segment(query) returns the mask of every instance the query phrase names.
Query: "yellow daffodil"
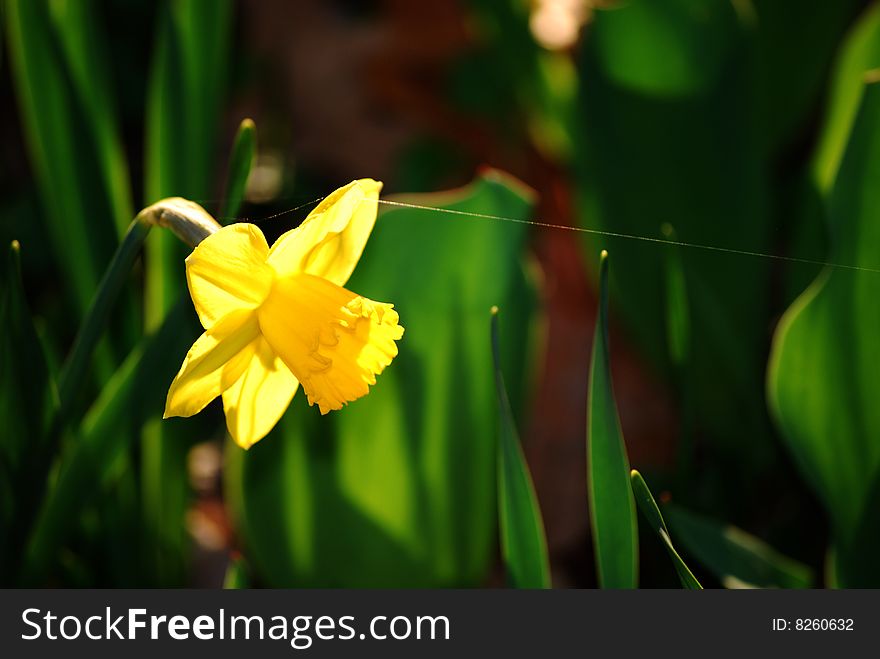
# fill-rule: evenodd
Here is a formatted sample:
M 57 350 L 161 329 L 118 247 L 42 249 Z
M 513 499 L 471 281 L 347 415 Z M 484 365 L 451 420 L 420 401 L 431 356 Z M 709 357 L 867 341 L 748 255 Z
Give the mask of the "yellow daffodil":
M 270 249 L 259 227 L 244 222 L 227 226 L 206 237 L 186 259 L 187 280 L 192 300 L 205 331 L 191 348 L 168 392 L 164 417 L 194 415 L 221 394 L 229 432 L 240 446 L 247 448 L 268 434 L 286 409 L 300 383 L 311 405 L 318 405 L 323 415 L 367 394 L 370 386 L 397 354 L 396 343 L 404 334 L 392 305 L 369 300 L 343 288 L 361 256 L 376 219 L 380 182 L 364 178 L 339 189 L 323 200 L 299 227 L 282 235 Z

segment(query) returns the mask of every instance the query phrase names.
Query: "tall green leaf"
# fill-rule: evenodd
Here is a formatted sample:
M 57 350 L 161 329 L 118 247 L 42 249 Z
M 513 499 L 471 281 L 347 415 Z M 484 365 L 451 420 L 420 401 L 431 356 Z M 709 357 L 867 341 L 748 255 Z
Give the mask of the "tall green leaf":
M 495 470 L 496 401 L 492 377 L 492 360 L 486 336 L 486 311 L 494 304 L 502 305 L 511 327 L 501 356 L 515 410 L 523 393 L 534 299 L 522 269 L 526 226 L 394 205 L 383 210 L 348 289 L 375 299 L 393 302 L 406 329 L 395 362 L 382 374 L 368 396 L 324 417 L 306 406 L 306 397 L 299 392 L 277 430 L 246 452 L 232 445 L 227 452 L 227 500 L 231 503 L 250 565 L 265 583 L 273 585 L 368 586 L 476 586 L 486 577 L 495 545 L 496 503 Z M 520 218 L 529 217 L 532 194 L 518 182 L 496 171 L 487 171 L 470 185 L 447 193 L 405 196 L 397 200 L 436 208 Z
M 629 465 L 613 392 L 610 364 L 608 325 L 608 254 L 603 251 L 600 257 L 600 293 L 599 308 L 595 329 L 589 379 L 587 435 L 587 476 L 593 543 L 600 586 L 604 588 L 636 588 L 638 579 L 638 549 L 634 499 L 629 480 Z
M 113 467 L 132 446 L 142 427 L 162 409 L 168 385 L 179 367 L 180 354 L 185 352 L 189 344 L 189 337 L 195 330 L 188 299 L 181 298 L 158 331 L 144 338 L 107 382 L 100 395 L 85 415 L 74 440 L 58 462 L 57 477 L 42 507 L 30 536 L 23 574 L 24 582 L 33 585 L 43 583 L 54 567 L 53 563 L 66 543 L 83 510 L 105 490 Z M 136 570 L 129 570 L 134 579 L 143 579 L 147 575 L 136 575 Z M 130 565 L 137 565 L 137 556 L 129 556 Z
M 198 202 L 210 197 L 215 173 L 215 146 L 227 65 L 231 18 L 231 3 L 227 0 L 181 0 L 163 3 L 148 87 L 145 156 L 145 203 L 149 204 L 168 196 L 182 196 Z M 156 232 L 149 242 L 147 269 L 147 324 L 156 327 L 183 287 L 181 276 L 183 248 L 168 232 Z
M 683 587 L 687 589 L 698 590 L 702 589 L 701 585 L 673 546 L 669 532 L 661 513 L 651 492 L 640 473 L 636 470 L 631 470 L 631 483 L 634 496 L 637 504 L 642 513 L 663 544 L 672 561 Z
M 518 588 L 549 588 L 551 583 L 545 532 L 539 505 L 517 431 L 501 368 L 501 354 L 498 332 L 498 308 L 493 306 L 491 324 L 491 337 L 499 422 L 499 431 L 496 451 L 499 522 L 502 554 L 510 584 Z
M 814 578 L 811 570 L 806 566 L 781 554 L 762 541 L 734 526 L 723 524 L 709 518 L 693 513 L 673 504 L 666 504 L 663 509 L 680 543 L 690 555 L 702 564 L 728 587 L 744 587 L 809 588 Z
M 225 199 L 218 220 L 224 223 L 233 219 L 238 213 L 245 195 L 247 181 L 253 164 L 256 151 L 256 128 L 254 123 L 251 119 L 247 118 L 241 122 L 234 141 L 228 168 Z
M 65 268 L 66 280 L 72 287 L 81 312 L 88 306 L 109 255 L 106 248 L 113 241 L 102 240 L 101 232 L 113 227 L 109 217 L 89 214 L 91 200 L 81 183 L 82 144 L 78 139 L 77 104 L 73 98 L 66 77 L 66 69 L 50 20 L 46 3 L 42 1 L 10 0 L 6 4 L 9 45 L 20 113 L 41 195 L 47 206 L 47 217 L 56 252 Z
M 858 529 L 867 515 L 875 519 L 877 502 L 870 497 L 880 464 L 880 411 L 875 400 L 880 381 L 880 343 L 876 342 L 880 324 L 880 276 L 875 272 L 827 269 L 795 302 L 782 317 L 775 335 L 768 372 L 768 401 L 788 446 L 804 476 L 822 500 L 831 516 L 838 558 L 846 556 L 851 565 L 840 571 L 842 585 L 866 585 L 857 564 L 873 563 L 880 547 L 854 545 Z M 830 198 L 830 217 L 833 247 L 831 261 L 877 268 L 880 249 L 880 188 L 875 184 L 880 176 L 880 85 L 867 86 Z
M 31 162 L 38 185 L 62 287 L 72 301 L 68 310 L 75 319 L 85 313 L 117 243 L 117 231 L 114 222 L 127 224 L 132 215 L 126 210 L 127 190 L 124 173 L 116 170 L 122 159 L 121 146 L 110 101 L 109 83 L 101 66 L 89 73 L 85 69 L 93 63 L 100 48 L 100 39 L 91 23 L 89 6 L 76 6 L 71 9 L 73 24 L 89 23 L 88 36 L 81 39 L 74 26 L 66 24 L 59 28 L 46 0 L 11 0 L 6 3 L 6 26 L 17 100 Z M 106 343 L 97 352 L 99 375 L 112 373 L 113 362 L 124 354 L 125 344 L 117 340 L 113 349 Z M 83 166 L 83 162 L 98 162 L 98 168 Z
M 94 0 L 53 0 L 49 5 L 52 24 L 56 31 L 76 98 L 83 109 L 83 116 L 94 141 L 100 176 L 103 180 L 118 233 L 122 237 L 134 215 L 130 186 L 129 171 L 121 139 L 110 82 L 109 57 Z
M 215 173 L 215 147 L 228 61 L 232 3 L 228 0 L 181 0 L 162 3 L 147 94 L 145 160 L 145 203 L 151 203 L 168 196 L 183 196 L 198 202 L 211 198 Z M 145 525 L 150 546 L 154 548 L 153 566 L 162 584 L 182 583 L 187 538 L 183 527 L 188 494 L 184 456 L 192 439 L 192 433 L 183 432 L 187 424 L 167 424 L 156 418 L 145 429 L 142 451 L 142 475 Z M 158 328 L 185 288 L 184 263 L 186 251 L 170 232 L 154 232 L 147 243 L 145 263 L 145 319 L 148 330 Z
M 813 159 L 813 175 L 818 186 L 826 194 L 831 191 L 839 167 L 858 111 L 865 86 L 864 79 L 866 71 L 880 67 L 880 4 L 876 3 L 869 7 L 851 30 L 843 44 L 835 64 L 823 126 Z
M 0 533 L 3 537 L 0 547 L 0 580 L 7 584 L 14 576 L 20 560 L 24 535 L 43 491 L 42 465 L 52 457 L 47 451 L 51 423 L 58 406 L 57 392 L 49 372 L 45 356 L 35 330 L 24 293 L 20 270 L 20 249 L 18 243 L 13 242 L 3 277 L 0 304 L 0 416 L 3 420 L 3 429 L 0 433 Z

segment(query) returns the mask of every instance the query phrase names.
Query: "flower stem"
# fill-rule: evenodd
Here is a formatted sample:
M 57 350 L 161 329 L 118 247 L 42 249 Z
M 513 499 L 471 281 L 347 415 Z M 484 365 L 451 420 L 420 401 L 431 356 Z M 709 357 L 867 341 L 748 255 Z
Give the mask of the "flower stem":
M 98 290 L 87 312 L 67 359 L 62 368 L 58 380 L 59 403 L 58 422 L 63 424 L 73 404 L 76 395 L 82 388 L 83 381 L 96 346 L 101 337 L 108 318 L 119 293 L 128 279 L 132 267 L 151 228 L 149 223 L 136 219 L 130 225 L 99 285 Z

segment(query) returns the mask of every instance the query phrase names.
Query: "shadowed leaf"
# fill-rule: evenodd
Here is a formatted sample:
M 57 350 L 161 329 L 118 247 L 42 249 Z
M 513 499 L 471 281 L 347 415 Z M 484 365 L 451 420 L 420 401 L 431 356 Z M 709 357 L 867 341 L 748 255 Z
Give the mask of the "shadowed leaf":
M 588 470 L 587 475 L 593 542 L 600 586 L 604 588 L 636 588 L 638 578 L 638 551 L 634 500 L 629 480 L 629 465 L 613 392 L 608 341 L 608 254 L 603 251 L 600 260 L 600 298 L 594 337 L 589 381 L 587 435 Z
M 498 309 L 492 308 L 491 333 L 499 423 L 498 441 L 496 450 L 499 521 L 502 553 L 510 584 L 517 588 L 550 588 L 550 575 L 544 527 L 537 498 L 516 428 L 501 369 L 498 329 Z

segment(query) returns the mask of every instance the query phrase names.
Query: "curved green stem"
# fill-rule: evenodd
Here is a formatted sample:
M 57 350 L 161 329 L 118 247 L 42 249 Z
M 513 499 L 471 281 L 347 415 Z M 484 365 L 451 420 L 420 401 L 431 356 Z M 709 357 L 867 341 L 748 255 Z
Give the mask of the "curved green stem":
M 76 394 L 81 388 L 94 350 L 101 337 L 108 318 L 119 293 L 126 282 L 136 259 L 151 228 L 150 224 L 136 218 L 130 225 L 99 285 L 97 292 L 91 303 L 66 361 L 63 366 L 58 379 L 58 388 L 60 403 L 58 414 L 58 424 L 63 424 L 75 398 Z

